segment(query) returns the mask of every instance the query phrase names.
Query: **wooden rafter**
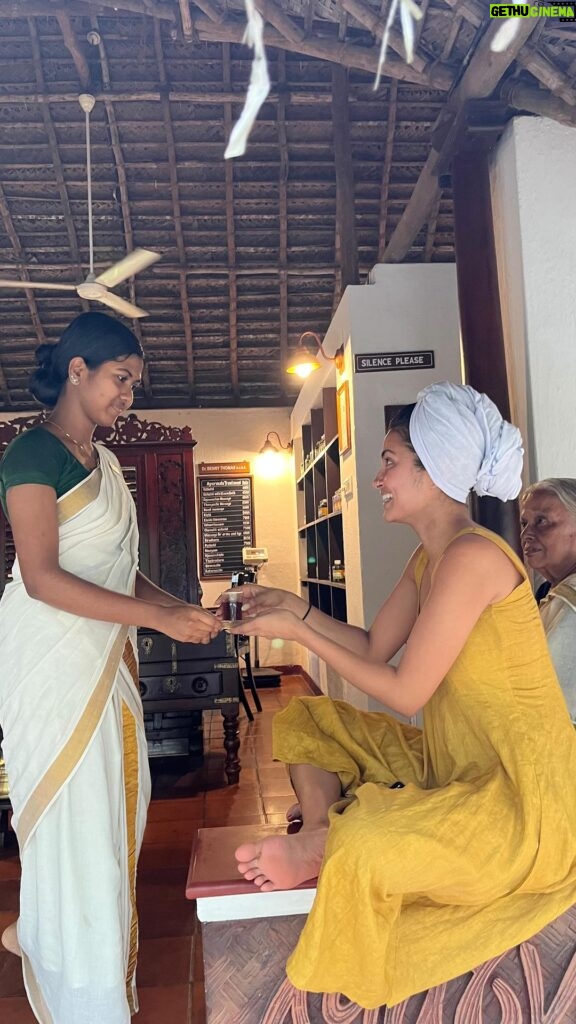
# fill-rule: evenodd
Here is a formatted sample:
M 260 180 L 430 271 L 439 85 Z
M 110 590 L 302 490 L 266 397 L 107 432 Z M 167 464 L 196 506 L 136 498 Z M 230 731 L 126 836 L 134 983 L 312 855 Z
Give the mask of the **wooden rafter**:
M 512 79 L 505 83 L 500 94 L 503 100 L 510 106 L 558 121 L 569 126 L 576 126 L 576 106 L 569 105 L 563 100 L 538 86 L 534 86 Z
M 286 78 L 286 60 L 284 51 L 278 54 L 278 82 L 279 90 L 277 112 L 278 138 L 280 155 L 279 170 L 279 274 L 280 324 L 280 362 L 281 392 L 284 393 L 285 368 L 288 360 L 288 281 L 287 266 L 288 244 L 288 191 L 289 159 L 286 123 L 286 103 L 284 89 Z
M 447 106 L 438 119 L 437 125 L 442 127 L 442 142 L 439 149 L 432 148 L 407 205 L 384 253 L 384 262 L 399 262 L 404 258 L 429 215 L 440 193 L 437 171 L 439 166 L 448 159 L 453 150 L 459 131 L 459 116 L 466 102 L 474 98 L 485 98 L 492 93 L 526 41 L 537 26 L 537 19 L 525 19 L 511 45 L 503 52 L 492 53 L 491 42 L 499 30 L 499 21 L 491 22 L 479 42 L 463 75 Z
M 238 308 L 234 206 L 234 181 L 233 160 L 225 160 L 225 167 L 227 247 L 229 272 L 229 325 L 230 369 L 231 385 L 233 398 L 237 399 L 239 395 L 238 342 L 238 335 L 237 312 Z M 224 42 L 223 49 L 223 82 L 225 90 L 231 90 L 230 46 Z M 233 123 L 232 106 L 228 102 L 224 106 L 224 121 L 225 139 L 229 139 Z
M 180 264 L 181 268 L 186 268 L 187 257 L 182 222 L 182 214 L 177 167 L 177 160 L 175 140 L 170 104 L 166 96 L 162 94 L 161 103 L 168 155 L 170 182 L 170 192 L 173 214 L 174 228 Z M 185 338 L 187 377 L 190 398 L 194 397 L 195 384 L 194 380 L 193 339 L 193 332 L 187 292 L 185 272 L 180 272 L 179 277 L 180 297 Z M 166 88 L 167 79 L 159 24 L 156 20 L 154 24 L 154 43 L 161 87 Z
M 64 10 L 56 9 L 55 16 L 61 30 L 65 44 L 72 57 L 80 82 L 84 89 L 88 89 L 90 82 L 90 70 L 86 59 L 79 46 L 69 15 Z
M 377 72 L 379 57 L 379 46 L 365 47 L 335 39 L 327 39 L 318 35 L 308 36 L 298 41 L 288 39 L 275 29 L 266 27 L 264 35 L 265 45 L 314 57 L 350 68 L 355 68 L 373 73 Z M 448 69 L 436 66 L 421 72 L 406 64 L 405 60 L 388 58 L 383 67 L 383 75 L 429 88 L 447 91 L 451 87 L 453 79 Z M 242 42 L 244 34 L 243 22 L 226 19 L 218 24 L 209 19 L 201 17 L 195 20 L 195 29 L 201 41 L 220 42 Z
M 78 280 L 82 279 L 84 275 L 76 231 L 65 181 L 62 162 L 58 146 L 56 133 L 48 104 L 41 107 L 43 121 L 51 153 L 54 173 L 63 210 L 68 240 L 72 256 L 78 272 Z M 37 32 L 35 23 L 32 19 L 28 19 L 28 23 L 37 87 L 40 92 L 45 92 L 45 84 Z M 85 299 L 80 301 L 84 311 L 88 310 L 89 306 Z
M 181 18 L 181 22 L 182 30 L 185 41 L 190 42 L 193 40 L 193 23 L 190 10 L 190 5 L 189 0 L 179 0 L 179 6 Z
M 6 233 L 10 240 L 18 265 L 20 275 L 24 281 L 29 281 L 30 277 L 26 262 L 26 254 L 17 233 L 11 214 L 4 189 L 0 182 L 0 212 Z M 32 322 L 36 333 L 38 344 L 46 343 L 46 339 L 39 314 L 35 295 L 32 289 L 26 289 L 26 297 Z M 0 369 L 0 390 L 1 386 L 2 375 Z
M 343 9 L 363 25 L 375 36 L 379 44 L 386 27 L 386 20 L 376 10 L 363 0 L 340 0 Z M 389 33 L 388 42 L 391 49 L 405 60 L 406 50 L 402 34 L 392 27 Z M 425 73 L 429 70 L 429 63 L 415 51 L 412 66 L 415 70 Z M 448 69 L 444 69 L 446 73 L 446 80 L 452 77 Z
M 272 0 L 255 0 L 255 5 L 264 19 L 275 28 L 287 39 L 297 42 L 302 40 L 305 35 L 305 30 L 298 25 Z
M 515 59 L 528 71 L 547 88 L 570 104 L 576 104 L 576 88 L 573 81 L 564 73 L 553 65 L 541 54 L 536 52 L 529 47 L 524 47 L 515 54 Z M 477 28 L 483 23 L 485 16 L 485 9 L 479 7 L 471 0 L 443 0 L 449 7 L 457 10 L 460 15 L 472 25 Z M 537 29 L 541 19 L 533 19 L 534 23 L 533 30 Z
M 342 272 L 342 289 L 351 284 L 357 284 L 359 280 L 358 255 L 356 233 L 354 176 L 351 149 L 348 98 L 348 74 L 342 66 L 335 66 L 332 70 L 333 93 L 332 114 L 336 183 L 336 214 L 340 243 L 340 264 Z
M 125 163 L 121 145 L 116 116 L 113 104 L 105 95 L 104 101 L 117 175 L 126 251 L 131 252 L 134 247 L 134 241 Z M 110 72 L 106 49 L 99 30 L 98 18 L 93 17 L 91 23 L 100 36 L 100 41 L 98 45 L 103 84 L 105 88 L 110 85 Z M 148 365 L 145 361 L 142 376 L 142 385 L 145 395 L 149 400 L 152 396 L 152 390 Z M 146 351 L 140 321 L 136 318 L 133 322 L 133 329 L 144 352 Z M 136 305 L 136 288 L 134 278 L 130 278 L 128 285 L 130 302 Z
M 389 88 L 389 99 L 385 150 L 381 181 L 380 196 L 378 260 L 382 260 L 385 253 L 388 218 L 388 208 L 390 177 L 393 153 L 397 108 L 398 84 L 391 80 Z
M 434 242 L 438 217 L 439 213 L 441 198 L 441 191 L 433 207 L 427 224 L 426 237 L 424 249 L 424 262 L 430 262 L 434 251 Z
M 277 22 L 282 18 L 283 31 L 267 26 L 264 39 L 267 45 L 375 73 L 378 67 L 379 45 L 369 48 L 302 32 L 302 38 L 296 38 L 301 34 L 298 26 L 274 4 L 269 9 Z M 244 19 L 228 17 L 220 18 L 220 7 L 212 0 L 202 0 L 197 6 L 210 11 L 210 15 L 194 19 L 194 28 L 199 40 L 215 42 L 242 42 L 245 30 Z M 452 86 L 453 77 L 449 69 L 438 65 L 426 66 L 424 72 L 409 66 L 404 59 L 390 59 L 385 62 L 383 72 L 387 76 L 435 89 L 447 90 Z M 98 7 L 140 14 L 175 23 L 180 19 L 177 7 L 145 0 L 98 0 Z M 0 16 L 10 17 L 37 16 L 54 16 L 56 7 L 46 0 L 20 0 L 16 3 L 0 0 Z M 78 0 L 71 0 L 66 5 L 66 13 L 89 15 L 93 9 L 89 2 L 83 3 Z M 269 12 L 267 20 L 273 23 Z

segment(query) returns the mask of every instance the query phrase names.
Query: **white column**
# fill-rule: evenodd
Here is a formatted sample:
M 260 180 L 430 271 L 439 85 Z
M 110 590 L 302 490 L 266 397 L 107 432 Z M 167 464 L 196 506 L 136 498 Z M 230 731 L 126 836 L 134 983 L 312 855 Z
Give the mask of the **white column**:
M 575 439 L 576 415 L 575 389 L 576 373 L 576 131 L 544 118 L 518 117 L 509 124 L 494 154 L 491 177 L 499 278 L 511 393 L 512 414 L 523 433 L 526 448 L 525 483 L 552 476 L 576 476 Z

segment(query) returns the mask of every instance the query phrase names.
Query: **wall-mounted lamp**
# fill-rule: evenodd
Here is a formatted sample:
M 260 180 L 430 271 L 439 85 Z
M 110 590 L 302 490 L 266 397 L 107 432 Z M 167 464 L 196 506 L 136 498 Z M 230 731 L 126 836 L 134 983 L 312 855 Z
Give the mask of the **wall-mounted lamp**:
M 284 445 L 276 431 L 269 431 L 266 436 L 264 443 L 258 454 L 258 469 L 261 475 L 270 479 L 278 476 L 283 472 L 284 466 L 282 455 L 282 451 L 292 452 L 293 444 L 291 441 Z M 278 445 L 271 440 L 271 436 L 277 439 Z
M 277 431 L 268 431 L 264 444 L 260 450 L 260 454 L 273 453 L 279 454 L 279 448 L 270 440 L 271 436 L 276 436 L 280 449 L 285 450 L 292 450 L 294 442 L 290 441 L 286 444 L 283 444 Z
M 306 331 L 300 336 L 298 348 L 286 367 L 286 372 L 296 375 L 303 379 L 307 378 L 310 374 L 321 366 L 315 353 L 311 353 L 304 343 L 304 338 L 309 336 L 313 338 L 317 346 L 318 350 L 327 361 L 333 361 L 338 371 L 342 371 L 344 367 L 344 351 L 341 345 L 333 357 L 324 352 L 322 341 L 314 331 Z

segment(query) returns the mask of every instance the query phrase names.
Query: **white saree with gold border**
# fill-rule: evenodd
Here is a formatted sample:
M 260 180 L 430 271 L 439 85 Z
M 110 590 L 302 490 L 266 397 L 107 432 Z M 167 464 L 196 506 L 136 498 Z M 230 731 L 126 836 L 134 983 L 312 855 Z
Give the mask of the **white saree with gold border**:
M 0 720 L 4 733 L 3 747 L 22 865 L 18 936 L 22 948 L 25 985 L 35 1016 L 43 1024 L 126 1024 L 136 1007 L 135 973 L 138 932 L 135 902 L 136 863 L 144 831 L 150 786 L 142 708 L 138 687 L 135 629 L 84 618 L 58 610 L 28 596 L 16 561 L 0 605 Z M 109 590 L 133 596 L 137 566 L 138 535 L 134 505 L 115 456 L 99 445 L 100 467 L 58 500 L 60 564 L 63 569 Z

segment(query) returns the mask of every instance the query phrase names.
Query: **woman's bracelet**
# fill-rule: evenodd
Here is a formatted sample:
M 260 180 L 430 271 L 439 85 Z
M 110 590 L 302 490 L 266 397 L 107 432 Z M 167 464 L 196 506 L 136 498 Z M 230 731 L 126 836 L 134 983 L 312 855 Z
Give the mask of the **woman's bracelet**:
M 305 621 L 305 620 L 309 614 L 313 606 L 311 600 L 305 613 L 302 617 L 301 621 Z

